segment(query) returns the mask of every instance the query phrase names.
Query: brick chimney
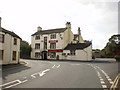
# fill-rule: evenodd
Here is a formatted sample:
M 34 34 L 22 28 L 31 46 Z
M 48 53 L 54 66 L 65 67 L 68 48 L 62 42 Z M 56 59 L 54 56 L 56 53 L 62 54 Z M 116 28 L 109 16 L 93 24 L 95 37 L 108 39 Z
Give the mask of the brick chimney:
M 39 27 L 37 27 L 37 31 L 42 31 L 42 29 L 39 25 Z

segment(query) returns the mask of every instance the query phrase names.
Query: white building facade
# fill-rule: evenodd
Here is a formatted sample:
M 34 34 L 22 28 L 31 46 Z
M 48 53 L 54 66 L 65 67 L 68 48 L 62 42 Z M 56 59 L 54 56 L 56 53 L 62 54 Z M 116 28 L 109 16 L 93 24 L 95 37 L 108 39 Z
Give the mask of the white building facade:
M 13 32 L 7 30 L 1 27 L 1 24 L 0 27 L 0 58 L 1 64 L 4 64 L 2 65 L 7 64 L 15 64 L 19 63 L 20 55 L 20 42 L 21 38 Z
M 67 57 L 63 54 L 66 52 L 68 52 L 64 49 L 66 48 L 68 44 L 75 43 L 84 43 L 84 41 L 81 36 L 80 33 L 80 27 L 78 30 L 78 34 L 76 35 L 75 36 L 71 30 L 71 24 L 72 23 L 68 22 L 67 21 L 66 26 L 65 28 L 61 28 L 46 30 L 42 30 L 42 28 L 40 27 L 38 27 L 38 31 L 31 36 L 31 48 L 32 46 L 31 58 L 36 59 L 73 59 L 71 58 L 65 58 Z M 69 50 L 67 51 L 69 52 Z

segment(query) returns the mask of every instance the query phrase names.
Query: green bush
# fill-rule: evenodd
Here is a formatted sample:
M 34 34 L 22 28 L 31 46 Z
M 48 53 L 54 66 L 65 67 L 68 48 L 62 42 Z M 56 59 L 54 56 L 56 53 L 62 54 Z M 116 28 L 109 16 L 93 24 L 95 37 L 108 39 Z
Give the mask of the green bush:
M 120 55 L 116 55 L 115 57 L 116 61 L 120 62 Z

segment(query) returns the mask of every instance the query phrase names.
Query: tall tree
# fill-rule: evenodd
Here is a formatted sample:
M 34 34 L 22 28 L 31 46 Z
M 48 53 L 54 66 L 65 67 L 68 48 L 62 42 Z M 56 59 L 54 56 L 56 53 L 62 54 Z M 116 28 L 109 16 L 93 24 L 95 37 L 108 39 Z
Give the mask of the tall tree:
M 111 36 L 111 38 L 110 38 L 108 43 L 107 43 L 105 47 L 101 52 L 103 56 L 108 57 L 113 57 L 117 54 L 119 54 L 120 50 L 120 34 L 115 35 Z
M 30 58 L 31 47 L 28 42 L 25 41 L 21 41 L 20 46 L 20 58 L 22 58 L 26 59 Z

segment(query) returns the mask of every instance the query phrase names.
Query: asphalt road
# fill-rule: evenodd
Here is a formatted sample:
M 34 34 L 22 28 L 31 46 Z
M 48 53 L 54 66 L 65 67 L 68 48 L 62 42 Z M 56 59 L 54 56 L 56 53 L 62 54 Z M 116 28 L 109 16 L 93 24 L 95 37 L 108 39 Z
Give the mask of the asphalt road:
M 54 61 L 36 60 L 23 60 L 28 63 L 24 66 L 17 68 L 16 68 L 5 70 L 2 73 L 2 79 L 3 83 L 4 84 L 0 85 L 3 89 L 10 88 L 80 88 L 81 90 L 86 89 L 92 88 L 93 89 L 99 89 L 104 90 L 102 89 L 110 88 L 115 86 L 118 74 L 119 74 L 118 69 L 118 62 L 112 61 L 108 59 L 108 60 L 99 59 L 99 60 L 92 62 L 81 62 L 63 61 Z

